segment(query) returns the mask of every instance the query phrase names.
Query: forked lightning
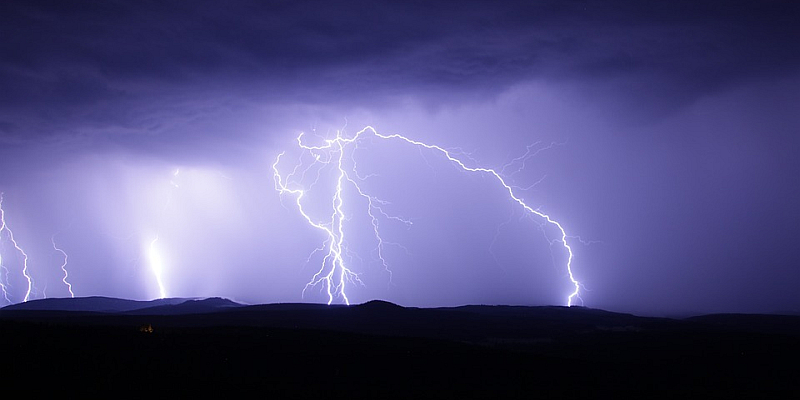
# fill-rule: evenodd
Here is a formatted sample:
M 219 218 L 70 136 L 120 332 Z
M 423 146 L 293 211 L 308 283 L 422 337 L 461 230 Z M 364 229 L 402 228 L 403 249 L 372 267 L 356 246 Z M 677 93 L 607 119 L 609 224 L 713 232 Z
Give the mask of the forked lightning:
M 383 256 L 384 241 L 380 235 L 378 215 L 407 224 L 412 222 L 385 213 L 381 207 L 385 202 L 366 193 L 358 184 L 357 180 L 363 180 L 355 170 L 355 162 L 345 163 L 345 151 L 352 146 L 354 152 L 359 141 L 368 135 L 387 141 L 397 141 L 440 154 L 463 171 L 487 175 L 492 178 L 505 189 L 509 198 L 529 213 L 539 217 L 557 229 L 561 236 L 554 242 L 559 242 L 568 256 L 565 268 L 574 289 L 567 295 L 566 304 L 570 307 L 579 296 L 581 285 L 575 278 L 572 270 L 573 252 L 565 230 L 561 224 L 550 216 L 528 205 L 515 191 L 516 187 L 507 183 L 500 172 L 490 168 L 470 166 L 445 148 L 414 140 L 398 134 L 382 135 L 373 128 L 369 126 L 346 138 L 340 130 L 334 139 L 325 139 L 322 145 L 316 146 L 304 144 L 302 132 L 296 139 L 299 148 L 311 155 L 312 161 L 306 166 L 302 159 L 284 176 L 278 167 L 286 152 L 279 153 L 272 165 L 276 190 L 282 195 L 293 195 L 298 210 L 309 225 L 323 232 L 326 237 L 322 245 L 311 253 L 325 252 L 320 268 L 307 284 L 303 292 L 312 287 L 322 285 L 328 297 L 328 305 L 339 299 L 347 304 L 351 303 L 346 291 L 347 284 L 361 283 L 358 273 L 349 268 L 345 260 L 348 251 L 345 236 L 345 222 L 348 218 L 343 209 L 345 187 L 351 187 L 360 196 L 367 200 L 367 213 L 371 220 L 377 244 L 378 259 L 388 271 L 388 265 Z M 335 184 L 331 201 L 332 213 L 321 221 L 314 218 L 303 208 L 307 191 L 319 182 L 320 168 L 331 164 L 335 169 Z M 308 180 L 306 176 L 316 166 L 316 180 L 305 188 L 302 183 Z M 530 147 L 528 153 L 515 161 L 530 157 Z

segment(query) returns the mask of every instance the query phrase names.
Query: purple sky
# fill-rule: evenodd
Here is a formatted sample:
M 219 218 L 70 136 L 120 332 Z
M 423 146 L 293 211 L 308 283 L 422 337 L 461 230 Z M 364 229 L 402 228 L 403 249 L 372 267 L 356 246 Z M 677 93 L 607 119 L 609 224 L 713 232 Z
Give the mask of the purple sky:
M 800 310 L 800 247 L 796 244 L 800 222 L 800 114 L 800 5 L 791 1 L 634 1 L 420 2 L 411 1 L 285 2 L 114 2 L 3 1 L 0 8 L 0 180 L 6 222 L 28 255 L 35 298 L 68 296 L 51 236 L 69 256 L 69 279 L 77 296 L 101 295 L 146 299 L 160 296 L 147 251 L 156 234 L 168 296 L 222 296 L 245 302 L 327 301 L 318 288 L 300 294 L 320 265 L 308 255 L 326 239 L 295 210 L 293 197 L 276 193 L 271 166 L 281 150 L 299 157 L 295 137 L 302 131 L 332 138 L 338 128 L 351 135 L 369 124 L 379 131 L 469 152 L 469 166 L 499 168 L 537 142 L 558 144 L 528 160 L 525 170 L 507 177 L 512 184 L 533 189 L 518 192 L 528 205 L 556 218 L 568 232 L 591 244 L 573 243 L 575 277 L 583 283 L 582 298 L 589 307 L 658 315 L 707 312 L 772 312 Z M 373 139 L 358 149 L 359 170 L 380 175 L 364 183 L 372 195 L 391 202 L 386 212 L 412 220 L 414 225 L 382 221 L 384 240 L 405 245 L 385 248 L 392 280 L 376 260 L 369 222 L 360 214 L 345 223 L 354 255 L 349 262 L 365 283 L 347 287 L 353 303 L 379 298 L 411 306 L 483 304 L 563 304 L 570 290 L 562 247 L 549 244 L 539 219 L 527 217 L 490 177 L 461 173 L 435 153 Z M 20 257 L 2 232 L 0 247 L 10 299 L 19 302 L 26 292 Z M 322 217 L 331 203 L 322 195 L 309 203 Z M 345 198 L 356 209 L 358 195 Z

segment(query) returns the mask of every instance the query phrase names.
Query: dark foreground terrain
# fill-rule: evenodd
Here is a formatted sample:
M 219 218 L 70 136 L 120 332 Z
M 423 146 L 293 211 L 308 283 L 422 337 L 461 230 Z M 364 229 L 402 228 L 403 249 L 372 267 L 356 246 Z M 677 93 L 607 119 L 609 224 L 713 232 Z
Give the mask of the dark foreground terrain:
M 800 354 L 800 317 L 772 315 L 713 315 L 682 319 L 648 318 L 584 308 L 480 306 L 430 309 L 406 308 L 378 301 L 350 307 L 295 304 L 244 306 L 222 299 L 189 300 L 171 299 L 143 302 L 95 297 L 91 298 L 39 300 L 0 309 L 0 374 L 6 394 L 18 387 L 32 395 L 92 392 L 105 396 L 147 398 L 221 393 L 227 399 L 255 388 L 258 398 L 579 398 L 609 395 L 620 397 L 753 398 L 796 397 L 800 392 L 797 361 Z

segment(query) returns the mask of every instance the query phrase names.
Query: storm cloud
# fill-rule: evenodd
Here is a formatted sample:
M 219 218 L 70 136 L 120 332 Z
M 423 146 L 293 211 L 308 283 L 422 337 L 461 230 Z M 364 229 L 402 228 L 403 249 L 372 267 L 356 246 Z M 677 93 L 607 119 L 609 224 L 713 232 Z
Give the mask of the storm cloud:
M 77 293 L 152 298 L 152 283 L 143 264 L 142 248 L 157 227 L 166 223 L 163 245 L 174 245 L 175 290 L 182 295 L 225 295 L 247 301 L 296 301 L 311 270 L 302 266 L 318 239 L 273 191 L 270 166 L 276 154 L 294 146 L 300 130 L 329 136 L 339 128 L 352 133 L 365 125 L 469 152 L 475 164 L 497 167 L 522 154 L 529 143 L 554 143 L 512 178 L 521 188 L 540 182 L 525 194 L 534 207 L 547 211 L 588 244 L 576 246 L 576 273 L 585 286 L 586 305 L 651 313 L 797 310 L 800 300 L 791 287 L 800 277 L 800 253 L 795 248 L 800 164 L 792 151 L 800 146 L 800 52 L 799 5 L 790 1 L 545 1 L 475 2 L 385 1 L 164 2 L 152 1 L 5 1 L 0 6 L 0 187 L 19 236 L 46 255 L 54 232 L 70 232 L 61 247 L 72 255 Z M 438 170 L 430 182 L 420 178 L 436 157 L 377 146 L 395 164 L 373 167 L 397 181 L 375 185 L 374 190 L 399 197 L 396 212 L 416 217 L 417 230 L 395 232 L 415 254 L 396 253 L 396 285 L 389 290 L 379 273 L 358 299 L 383 298 L 411 305 L 559 302 L 548 277 L 561 256 L 536 243 L 542 234 L 506 201 L 489 196 L 492 186 Z M 177 169 L 183 181 L 166 216 L 162 210 Z M 438 187 L 437 202 L 402 197 Z M 56 270 L 44 274 L 54 292 Z M 458 265 L 471 272 L 454 281 Z M 506 276 L 493 275 L 499 263 Z

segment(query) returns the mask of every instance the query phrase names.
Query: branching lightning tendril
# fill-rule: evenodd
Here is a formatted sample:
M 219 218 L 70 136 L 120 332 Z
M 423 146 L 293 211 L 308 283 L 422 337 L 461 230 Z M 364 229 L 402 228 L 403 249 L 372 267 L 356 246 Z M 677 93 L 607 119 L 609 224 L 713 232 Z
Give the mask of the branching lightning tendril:
M 313 161 L 302 170 L 302 159 L 285 177 L 278 168 L 285 151 L 279 154 L 272 165 L 276 190 L 282 195 L 293 195 L 299 212 L 309 225 L 325 233 L 326 237 L 322 246 L 314 250 L 309 258 L 318 252 L 327 252 L 318 271 L 305 286 L 303 293 L 310 288 L 321 284 L 328 297 L 328 305 L 337 299 L 349 304 L 346 288 L 346 283 L 360 283 L 359 274 L 350 269 L 345 262 L 345 256 L 348 252 L 346 245 L 344 223 L 347 219 L 343 207 L 343 193 L 345 186 L 352 187 L 358 195 L 367 200 L 367 213 L 370 218 L 377 243 L 378 257 L 385 269 L 391 273 L 383 254 L 384 241 L 380 235 L 378 215 L 410 225 L 411 221 L 386 214 L 381 207 L 385 202 L 364 192 L 357 182 L 367 178 L 358 175 L 353 159 L 351 168 L 345 168 L 345 151 L 352 145 L 351 153 L 356 150 L 359 140 L 366 135 L 388 141 L 398 141 L 440 154 L 462 171 L 487 175 L 497 181 L 505 190 L 512 201 L 522 207 L 527 212 L 538 217 L 558 230 L 559 238 L 552 241 L 560 243 L 567 255 L 566 271 L 574 288 L 566 299 L 566 304 L 571 307 L 575 299 L 581 300 L 579 295 L 581 284 L 575 278 L 572 270 L 573 252 L 567 233 L 560 223 L 541 211 L 530 206 L 516 193 L 515 189 L 526 190 L 510 184 L 503 178 L 503 172 L 514 164 L 519 165 L 512 175 L 523 169 L 525 160 L 545 148 L 534 149 L 535 144 L 528 147 L 526 154 L 513 160 L 499 171 L 490 168 L 471 167 L 454 155 L 454 151 L 408 138 L 399 134 L 383 135 L 368 126 L 349 137 L 343 136 L 340 130 L 334 139 L 324 139 L 324 144 L 317 146 L 304 144 L 302 132 L 296 139 L 299 148 L 313 157 Z M 321 166 L 334 165 L 336 174 L 336 183 L 331 201 L 332 211 L 329 218 L 323 221 L 317 221 L 303 208 L 306 192 L 317 183 L 320 177 L 319 167 L 316 178 L 308 187 L 303 187 L 302 182 L 310 170 L 316 166 Z M 550 144 L 546 149 L 557 144 Z M 472 159 L 465 155 L 473 164 Z
M 64 259 L 62 264 L 60 267 L 64 275 L 63 276 L 62 281 L 67 287 L 70 294 L 71 298 L 75 297 L 72 289 L 72 285 L 67 280 L 69 275 L 66 268 L 68 263 L 68 256 L 66 252 L 62 249 L 58 247 L 55 242 L 55 235 L 51 237 L 51 241 L 53 249 L 58 252 L 61 253 Z
M 22 248 L 18 244 L 14 238 L 14 234 L 8 226 L 5 220 L 5 213 L 2 207 L 3 199 L 3 193 L 0 193 L 0 234 L 5 231 L 9 241 L 17 252 L 21 253 L 23 260 L 23 266 L 22 273 L 27 281 L 27 290 L 23 301 L 27 302 L 30 298 L 33 287 L 33 280 L 28 271 L 28 256 Z M 8 296 L 6 284 L 2 283 L 0 286 L 2 286 L 3 294 L 5 299 L 10 302 Z

